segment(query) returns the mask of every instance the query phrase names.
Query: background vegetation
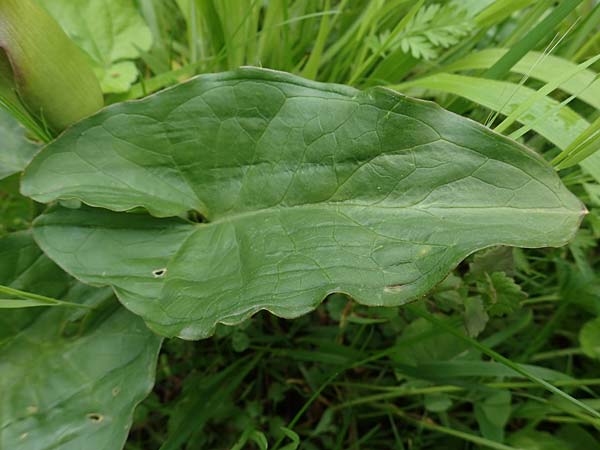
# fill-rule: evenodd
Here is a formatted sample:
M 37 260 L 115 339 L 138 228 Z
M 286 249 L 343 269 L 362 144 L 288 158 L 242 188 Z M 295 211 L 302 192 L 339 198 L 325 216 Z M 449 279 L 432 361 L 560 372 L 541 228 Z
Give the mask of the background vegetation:
M 385 85 L 414 96 L 432 99 L 449 109 L 480 122 L 533 148 L 555 165 L 566 185 L 587 205 L 589 212 L 575 240 L 565 248 L 537 250 L 494 248 L 470 257 L 427 297 L 404 308 L 365 308 L 340 295 L 331 296 L 315 313 L 290 322 L 263 313 L 238 327 L 221 327 L 214 338 L 201 342 L 166 341 L 160 356 L 156 388 L 138 410 L 126 449 L 263 449 L 312 449 L 600 449 L 600 370 L 600 252 L 600 153 L 600 90 L 600 3 L 594 0 L 455 0 L 449 1 L 363 0 L 139 0 L 135 4 L 108 0 L 113 16 L 122 18 L 123 27 L 86 27 L 86 21 L 108 21 L 89 2 L 74 14 L 59 1 L 41 1 L 92 60 L 108 103 L 138 98 L 201 73 L 222 71 L 247 64 L 292 72 L 313 79 L 362 87 Z M 17 179 L 12 176 L 0 184 L 0 235 L 27 227 L 39 211 L 36 204 L 18 194 Z

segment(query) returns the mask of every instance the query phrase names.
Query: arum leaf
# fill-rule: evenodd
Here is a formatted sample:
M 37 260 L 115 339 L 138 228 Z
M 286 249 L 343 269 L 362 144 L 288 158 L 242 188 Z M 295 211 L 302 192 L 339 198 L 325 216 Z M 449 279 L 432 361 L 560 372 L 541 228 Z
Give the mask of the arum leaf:
M 122 448 L 131 424 L 133 409 L 146 395 L 152 386 L 160 339 L 149 331 L 140 319 L 118 305 L 109 289 L 95 289 L 74 281 L 46 257 L 34 243 L 29 233 L 19 232 L 0 239 L 0 283 L 41 295 L 58 297 L 73 302 L 95 306 L 95 311 L 61 307 L 2 310 L 0 318 L 0 448 L 25 450 L 74 449 L 90 448 L 105 449 Z
M 13 117 L 7 112 L 0 110 L 0 180 L 5 178 L 15 173 L 22 171 L 29 162 L 39 147 L 25 138 L 25 131 Z
M 1 0 L 0 5 L 0 96 L 5 97 L 4 101 L 11 104 L 11 109 L 18 111 L 21 116 L 29 114 L 41 124 L 45 124 L 55 131 L 61 131 L 72 123 L 98 110 L 104 104 L 98 82 L 83 54 L 64 33 L 56 22 L 41 8 L 31 0 Z
M 103 92 L 110 93 L 126 92 L 139 75 L 137 69 L 132 61 L 140 56 L 140 51 L 148 51 L 152 43 L 151 32 L 137 11 L 133 1 L 113 0 L 38 0 L 62 26 L 66 32 L 89 56 L 93 62 L 95 70 L 98 76 Z
M 503 272 L 494 272 L 490 274 L 486 273 L 476 282 L 477 288 L 482 295 L 489 313 L 492 317 L 505 315 L 513 312 L 520 308 L 520 304 L 528 295 L 522 291 L 520 286 L 510 277 Z
M 498 244 L 533 247 L 563 245 L 575 233 L 585 209 L 561 183 L 554 171 L 538 155 L 474 122 L 449 113 L 434 104 L 405 97 L 379 87 L 362 92 L 344 86 L 315 83 L 283 73 L 257 69 L 244 69 L 233 72 L 204 76 L 141 101 L 115 105 L 73 127 L 36 156 L 24 175 L 22 192 L 43 203 L 59 199 L 78 199 L 87 204 L 120 212 L 143 206 L 155 216 L 92 210 L 56 210 L 38 219 L 34 233 L 42 248 L 65 269 L 86 282 L 113 285 L 121 301 L 160 333 L 196 339 L 210 335 L 216 323 L 235 324 L 264 308 L 282 317 L 295 317 L 314 309 L 327 294 L 343 291 L 366 305 L 401 305 L 427 292 L 464 258 L 476 250 Z M 184 216 L 189 211 L 206 218 L 206 223 L 193 223 L 169 216 Z

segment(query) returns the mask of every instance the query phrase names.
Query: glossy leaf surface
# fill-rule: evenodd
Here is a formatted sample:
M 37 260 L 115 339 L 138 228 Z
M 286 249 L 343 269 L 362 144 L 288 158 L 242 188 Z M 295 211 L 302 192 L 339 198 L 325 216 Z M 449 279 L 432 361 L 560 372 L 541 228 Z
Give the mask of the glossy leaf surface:
M 2 310 L 0 319 L 0 449 L 34 450 L 57 449 L 117 449 L 123 446 L 131 424 L 133 409 L 146 395 L 152 387 L 157 356 L 161 340 L 147 329 L 141 320 L 120 306 L 115 300 L 110 289 L 99 289 L 86 286 L 72 279 L 44 255 L 27 232 L 18 232 L 0 239 L 0 284 L 27 291 L 96 307 L 92 312 L 82 308 L 48 307 Z
M 123 212 L 141 206 L 156 216 L 110 212 L 101 209 L 55 210 L 37 221 L 35 235 L 42 248 L 66 270 L 85 281 L 113 286 L 121 300 L 160 333 L 198 339 L 210 335 L 216 323 L 236 323 L 264 308 L 286 318 L 310 312 L 328 293 L 343 292 L 368 305 L 399 305 L 426 293 L 469 253 L 496 244 L 532 247 L 563 245 L 571 237 L 582 218 L 583 206 L 561 183 L 554 171 L 536 154 L 478 124 L 445 111 L 433 103 L 415 100 L 381 88 L 361 92 L 345 86 L 315 83 L 283 73 L 256 69 L 244 69 L 234 72 L 203 76 L 139 102 L 117 104 L 78 124 L 37 155 L 25 174 L 22 191 L 42 203 L 58 199 L 78 199 L 90 205 Z M 183 216 L 191 209 L 207 219 L 206 224 L 165 217 Z

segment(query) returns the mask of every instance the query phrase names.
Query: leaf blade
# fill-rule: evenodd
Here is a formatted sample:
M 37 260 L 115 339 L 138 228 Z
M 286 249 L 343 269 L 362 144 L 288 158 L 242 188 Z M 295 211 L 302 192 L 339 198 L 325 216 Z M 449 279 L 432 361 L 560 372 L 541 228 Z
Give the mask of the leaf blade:
M 0 424 L 0 448 L 38 449 L 55 448 L 75 449 L 90 446 L 96 448 L 120 448 L 125 442 L 135 406 L 145 397 L 153 385 L 155 366 L 161 339 L 149 332 L 141 320 L 118 305 L 109 289 L 95 289 L 73 281 L 43 254 L 28 232 L 19 232 L 0 238 L 0 282 L 19 290 L 26 289 L 44 297 L 50 295 L 65 299 L 78 306 L 98 306 L 98 311 L 86 316 L 81 308 L 33 308 L 5 310 L 0 315 Z
M 535 153 L 473 122 L 456 116 L 431 103 L 411 99 L 381 88 L 361 92 L 344 86 L 315 83 L 283 73 L 256 69 L 244 69 L 234 72 L 203 76 L 140 102 L 116 105 L 81 123 L 41 152 L 29 167 L 22 183 L 23 192 L 42 202 L 75 197 L 88 204 L 122 212 L 141 205 L 159 218 L 94 210 L 51 212 L 36 222 L 35 235 L 42 248 L 64 268 L 87 282 L 112 285 L 125 305 L 144 317 L 157 332 L 193 339 L 209 336 L 216 323 L 237 323 L 263 308 L 283 317 L 296 317 L 313 309 L 331 292 L 345 292 L 368 305 L 399 305 L 426 293 L 469 253 L 491 245 L 547 246 L 564 244 L 575 231 L 584 212 L 581 203 L 567 191 L 551 168 Z M 196 224 L 159 217 L 182 215 L 191 209 L 200 212 L 209 222 Z M 166 248 L 156 251 L 143 244 L 159 238 Z M 132 259 L 121 262 L 123 245 Z

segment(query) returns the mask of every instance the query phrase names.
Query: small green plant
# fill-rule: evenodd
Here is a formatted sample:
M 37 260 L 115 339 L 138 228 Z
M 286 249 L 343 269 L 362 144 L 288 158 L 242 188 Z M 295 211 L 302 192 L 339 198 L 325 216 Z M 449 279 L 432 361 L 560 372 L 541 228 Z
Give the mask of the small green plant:
M 418 59 L 433 60 L 438 56 L 438 48 L 448 48 L 458 43 L 475 28 L 470 12 L 460 1 L 444 4 L 436 3 L 424 6 L 422 2 L 418 3 L 419 8 L 414 9 L 415 12 L 400 33 L 393 37 L 388 29 L 372 39 L 372 48 L 377 53 L 393 52 L 400 48 L 405 54 L 409 54 Z
M 599 32 L 600 4 L 569 0 L 555 6 L 505 0 L 478 2 L 340 2 L 134 1 L 0 0 L 0 152 L 0 449 L 122 448 L 134 422 L 129 448 L 274 448 L 439 448 L 441 435 L 451 448 L 530 449 L 538 441 L 550 449 L 578 434 L 578 442 L 598 443 L 586 432 L 600 423 L 596 402 L 578 400 L 572 388 L 599 384 L 557 365 L 547 369 L 535 364 L 565 352 L 597 360 L 598 326 L 596 303 L 599 224 L 598 84 L 596 46 L 567 59 L 572 43 Z M 579 342 L 581 349 L 547 350 L 552 338 Z M 558 330 L 573 308 L 584 327 Z M 536 425 L 570 422 L 555 438 Z M 361 421 L 386 420 L 391 428 L 380 441 L 381 421 L 365 431 Z M 407 441 L 395 421 L 419 432 L 418 439 Z M 211 423 L 224 419 L 228 424 L 221 433 L 210 432 Z M 283 398 L 303 398 L 290 414 Z M 404 397 L 420 398 L 416 405 L 394 403 Z M 548 322 L 537 329 L 535 322 L 549 309 Z M 330 388 L 342 397 L 333 400 L 322 394 Z M 398 90 L 437 100 L 433 102 L 407 96 Z M 458 425 L 468 402 L 467 425 Z M 539 53 L 544 45 L 561 56 Z M 561 26 L 567 38 L 552 39 Z M 244 411 L 232 400 L 238 394 Z M 585 8 L 590 18 L 578 21 Z

